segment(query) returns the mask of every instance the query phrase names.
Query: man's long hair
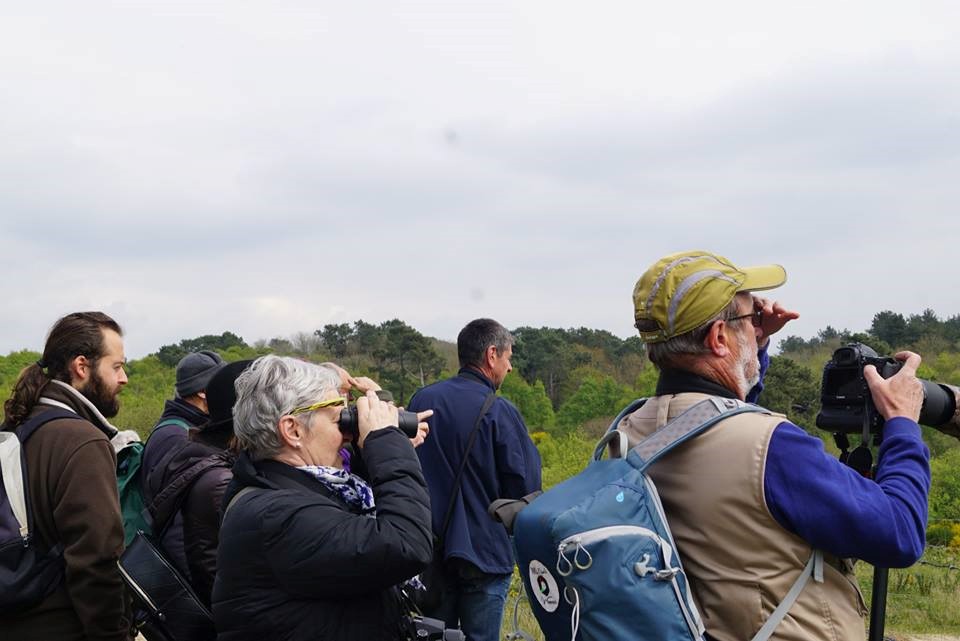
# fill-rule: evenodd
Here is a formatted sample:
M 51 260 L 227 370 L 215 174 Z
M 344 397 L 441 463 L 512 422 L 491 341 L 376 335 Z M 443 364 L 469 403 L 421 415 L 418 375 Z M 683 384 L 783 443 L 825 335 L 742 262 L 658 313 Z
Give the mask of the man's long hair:
M 122 335 L 121 327 L 105 313 L 93 311 L 72 313 L 58 320 L 50 330 L 41 359 L 23 369 L 14 385 L 11 397 L 4 402 L 5 424 L 9 429 L 24 422 L 36 404 L 50 380 L 59 380 L 69 384 L 71 380 L 69 365 L 77 356 L 84 355 L 91 363 L 91 367 L 96 368 L 97 362 L 104 354 L 104 331 L 110 329 Z

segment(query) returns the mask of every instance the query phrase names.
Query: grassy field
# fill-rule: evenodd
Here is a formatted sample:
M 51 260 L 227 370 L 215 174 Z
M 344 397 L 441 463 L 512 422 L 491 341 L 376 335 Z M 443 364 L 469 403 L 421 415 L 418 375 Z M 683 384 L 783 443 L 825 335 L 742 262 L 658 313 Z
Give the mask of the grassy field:
M 960 549 L 945 547 L 929 547 L 920 563 L 906 569 L 890 570 L 887 596 L 886 629 L 891 632 L 906 634 L 943 634 L 960 635 L 960 575 Z M 865 564 L 860 564 L 857 573 L 867 604 L 871 603 L 872 568 Z
M 885 622 L 885 635 L 897 638 L 910 638 L 914 635 L 928 635 L 932 634 L 960 636 L 960 548 L 929 547 L 921 562 L 910 568 L 890 571 Z M 521 631 L 530 637 L 516 634 L 515 609 L 518 594 L 522 591 L 519 575 L 515 572 L 508 599 L 500 638 L 509 641 L 525 641 L 529 638 L 539 641 L 544 640 L 525 598 L 521 600 L 516 612 L 516 620 Z M 857 574 L 867 605 L 871 605 L 872 591 L 873 567 L 860 563 L 857 569 Z

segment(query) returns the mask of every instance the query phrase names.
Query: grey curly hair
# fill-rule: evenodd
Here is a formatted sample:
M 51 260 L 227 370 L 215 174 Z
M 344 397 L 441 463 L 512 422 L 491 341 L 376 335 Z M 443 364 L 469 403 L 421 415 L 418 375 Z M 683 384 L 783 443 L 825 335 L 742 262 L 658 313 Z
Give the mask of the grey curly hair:
M 248 451 L 255 461 L 275 457 L 282 445 L 277 429 L 280 418 L 295 408 L 312 404 L 331 391 L 337 392 L 340 384 L 339 375 L 331 368 L 288 357 L 269 355 L 259 358 L 236 379 L 237 400 L 234 406 L 234 426 L 239 447 Z M 300 417 L 305 425 L 309 425 L 310 414 Z

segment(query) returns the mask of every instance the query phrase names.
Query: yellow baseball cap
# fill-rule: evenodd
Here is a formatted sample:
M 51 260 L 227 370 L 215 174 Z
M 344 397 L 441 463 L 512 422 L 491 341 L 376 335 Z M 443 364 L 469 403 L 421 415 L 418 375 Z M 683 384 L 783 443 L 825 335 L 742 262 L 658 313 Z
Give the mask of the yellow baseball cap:
M 767 290 L 781 286 L 786 280 L 786 271 L 781 265 L 769 265 L 739 268 L 724 257 L 704 251 L 689 251 L 669 255 L 661 259 L 647 270 L 636 283 L 633 294 L 636 326 L 643 341 L 647 343 L 659 343 L 697 328 L 721 312 L 733 299 L 738 292 Z

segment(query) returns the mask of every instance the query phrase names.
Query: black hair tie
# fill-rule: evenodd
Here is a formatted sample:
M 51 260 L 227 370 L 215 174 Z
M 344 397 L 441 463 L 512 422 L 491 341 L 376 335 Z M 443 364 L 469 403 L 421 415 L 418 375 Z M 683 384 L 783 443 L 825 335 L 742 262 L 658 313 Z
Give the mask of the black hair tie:
M 46 365 L 43 360 L 42 358 L 38 360 L 37 360 L 35 364 L 41 369 L 45 369 Z

